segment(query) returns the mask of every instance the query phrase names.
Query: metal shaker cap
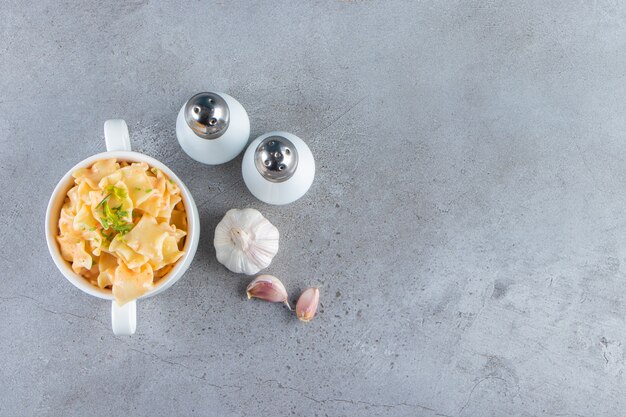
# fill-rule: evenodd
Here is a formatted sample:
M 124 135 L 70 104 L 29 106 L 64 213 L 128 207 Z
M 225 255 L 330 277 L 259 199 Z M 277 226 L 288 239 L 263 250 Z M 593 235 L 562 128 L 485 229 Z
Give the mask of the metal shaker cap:
M 255 165 L 260 174 L 269 181 L 274 182 L 283 182 L 291 178 L 297 169 L 298 161 L 298 154 L 295 145 L 283 136 L 270 136 L 261 141 L 256 150 L 254 156 Z
M 202 92 L 191 97 L 186 104 L 184 111 L 185 120 L 188 125 L 197 136 L 206 139 L 215 139 L 223 135 L 229 125 L 230 117 L 230 113 L 229 108 L 225 100 L 220 96 L 216 94 L 208 92 Z

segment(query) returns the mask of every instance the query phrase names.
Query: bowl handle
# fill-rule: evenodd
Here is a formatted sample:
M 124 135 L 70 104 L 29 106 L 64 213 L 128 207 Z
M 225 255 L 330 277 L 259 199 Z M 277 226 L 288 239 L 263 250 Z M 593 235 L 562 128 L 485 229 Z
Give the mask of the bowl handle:
M 121 119 L 111 119 L 104 122 L 104 132 L 107 151 L 131 151 L 131 147 L 128 129 L 126 122 Z
M 112 303 L 111 312 L 112 328 L 115 335 L 131 335 L 135 333 L 136 327 L 136 301 L 134 300 L 120 306 L 115 300 Z

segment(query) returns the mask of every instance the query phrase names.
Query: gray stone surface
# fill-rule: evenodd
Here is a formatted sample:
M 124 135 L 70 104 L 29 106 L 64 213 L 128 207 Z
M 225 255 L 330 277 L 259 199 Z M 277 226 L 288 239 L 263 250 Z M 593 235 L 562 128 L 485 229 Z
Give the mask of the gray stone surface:
M 0 206 L 3 247 L 0 258 L 0 416 L 173 416 L 619 416 L 626 408 L 626 223 L 624 216 L 626 169 L 626 5 L 617 0 L 507 1 L 269 1 L 171 2 L 141 0 L 72 2 L 4 0 L 0 3 Z M 46 204 L 56 182 L 74 163 L 104 149 L 102 126 L 108 117 L 128 120 L 134 149 L 162 160 L 187 183 L 198 203 L 203 229 L 198 253 L 188 273 L 165 294 L 139 302 L 139 329 L 133 338 L 112 336 L 108 303 L 80 293 L 57 272 L 44 244 L 43 225 Z M 276 128 L 291 131 L 308 141 L 318 161 L 317 179 L 306 197 L 286 207 L 264 206 L 247 192 L 240 175 L 240 158 L 224 166 L 206 167 L 186 157 L 175 140 L 174 126 L 177 110 L 190 95 L 205 89 L 223 90 L 239 99 L 251 115 L 252 137 Z M 212 245 L 214 227 L 225 212 L 232 207 L 256 207 L 281 230 L 281 249 L 268 271 L 282 278 L 293 298 L 307 285 L 321 285 L 323 308 L 314 322 L 303 325 L 283 307 L 244 299 L 248 278 L 230 273 L 216 261 Z

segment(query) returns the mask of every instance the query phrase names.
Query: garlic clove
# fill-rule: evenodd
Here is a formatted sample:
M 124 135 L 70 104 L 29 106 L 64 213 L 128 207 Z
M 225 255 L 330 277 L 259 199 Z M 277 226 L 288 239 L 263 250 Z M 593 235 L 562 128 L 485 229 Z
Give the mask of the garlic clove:
M 314 287 L 305 290 L 300 296 L 297 302 L 296 307 L 296 314 L 298 318 L 302 321 L 307 322 L 311 321 L 314 317 L 319 303 L 319 289 Z
M 271 302 L 284 302 L 291 311 L 291 306 L 289 305 L 287 292 L 284 286 L 280 280 L 274 276 L 265 274 L 257 276 L 248 286 L 246 290 L 248 299 L 257 298 Z

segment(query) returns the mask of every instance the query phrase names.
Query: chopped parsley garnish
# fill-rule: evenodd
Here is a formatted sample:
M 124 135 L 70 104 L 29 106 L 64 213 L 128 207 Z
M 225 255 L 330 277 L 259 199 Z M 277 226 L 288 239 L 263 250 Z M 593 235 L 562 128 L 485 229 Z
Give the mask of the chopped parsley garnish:
M 127 198 L 127 191 L 123 188 L 111 185 L 106 187 L 106 192 L 113 195 L 117 200 L 121 200 Z
M 96 209 L 100 207 L 104 204 L 105 204 L 107 200 L 111 197 L 112 194 L 107 194 L 96 207 Z
M 103 236 L 104 236 L 107 241 L 112 241 L 112 240 L 115 236 L 114 232 L 106 233 L 103 229 L 101 232 Z
M 128 197 L 126 190 L 122 188 L 111 185 L 106 187 L 105 192 L 106 190 L 107 194 L 100 202 L 96 207 L 97 208 L 104 205 L 112 195 L 113 196 L 118 200 L 122 200 Z
M 148 193 L 152 192 L 152 189 L 146 189 L 145 192 Z
M 135 225 L 124 220 L 124 218 L 128 217 L 128 211 L 122 209 L 122 205 L 115 207 L 110 207 L 108 201 L 112 194 L 116 199 L 120 200 L 127 197 L 126 190 L 112 186 L 112 188 L 107 187 L 107 191 L 111 192 L 99 203 L 97 207 L 101 206 L 103 215 L 99 220 L 103 228 L 102 234 L 107 240 L 111 241 L 115 234 L 114 232 L 121 234 L 128 233 Z M 104 230 L 108 230 L 112 229 L 109 233 L 105 233 Z

